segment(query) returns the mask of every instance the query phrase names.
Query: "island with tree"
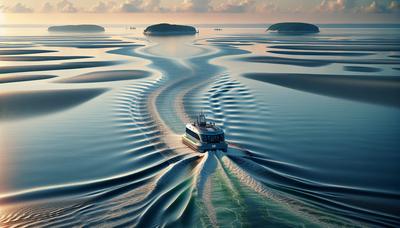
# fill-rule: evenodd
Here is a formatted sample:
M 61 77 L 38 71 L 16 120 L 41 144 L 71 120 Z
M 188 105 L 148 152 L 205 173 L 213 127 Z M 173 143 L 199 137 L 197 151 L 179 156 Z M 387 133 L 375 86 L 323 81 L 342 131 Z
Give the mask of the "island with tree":
M 162 24 L 151 25 L 144 30 L 144 34 L 146 35 L 155 36 L 165 36 L 184 35 L 195 35 L 197 32 L 196 28 L 191 26 L 183 25 L 170 24 L 166 23 L 162 23 Z
M 268 31 L 274 31 L 280 33 L 291 33 L 295 34 L 314 33 L 318 33 L 320 32 L 319 27 L 313 24 L 297 22 L 285 22 L 283 23 L 279 23 L 271 25 L 267 30 Z
M 97 25 L 85 24 L 81 24 L 83 25 L 68 25 L 54 26 L 50 26 L 48 29 L 49 32 L 57 32 L 76 33 L 96 33 L 103 32 L 105 31 L 104 27 Z

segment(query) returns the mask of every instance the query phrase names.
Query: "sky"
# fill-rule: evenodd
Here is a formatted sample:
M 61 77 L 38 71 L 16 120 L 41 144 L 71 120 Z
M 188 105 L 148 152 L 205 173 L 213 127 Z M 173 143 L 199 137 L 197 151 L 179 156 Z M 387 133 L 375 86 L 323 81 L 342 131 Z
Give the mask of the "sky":
M 0 24 L 50 24 L 81 23 L 116 24 L 148 24 L 162 22 L 198 24 L 247 23 L 271 23 L 285 21 L 299 21 L 317 23 L 398 23 L 400 18 L 400 0 L 0 0 Z

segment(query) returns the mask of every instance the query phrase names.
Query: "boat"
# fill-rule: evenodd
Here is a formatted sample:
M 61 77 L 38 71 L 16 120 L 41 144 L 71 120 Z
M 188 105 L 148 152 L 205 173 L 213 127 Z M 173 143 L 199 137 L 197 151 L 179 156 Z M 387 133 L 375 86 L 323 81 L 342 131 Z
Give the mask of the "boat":
M 182 142 L 190 148 L 196 151 L 203 153 L 207 151 L 221 151 L 226 152 L 228 147 L 227 143 L 225 142 L 225 138 L 224 131 L 220 128 L 216 126 L 214 122 L 207 122 L 206 116 L 201 112 L 197 117 L 196 122 L 186 124 L 186 128 L 185 133 L 182 137 Z

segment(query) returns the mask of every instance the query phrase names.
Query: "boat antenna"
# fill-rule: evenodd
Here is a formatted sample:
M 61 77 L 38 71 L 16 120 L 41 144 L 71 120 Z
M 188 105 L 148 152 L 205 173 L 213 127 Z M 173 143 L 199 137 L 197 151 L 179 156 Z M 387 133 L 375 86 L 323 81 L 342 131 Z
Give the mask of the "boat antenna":
M 203 112 L 204 111 L 201 111 L 199 116 L 197 117 L 198 125 L 204 127 L 207 125 L 206 120 L 206 118 Z

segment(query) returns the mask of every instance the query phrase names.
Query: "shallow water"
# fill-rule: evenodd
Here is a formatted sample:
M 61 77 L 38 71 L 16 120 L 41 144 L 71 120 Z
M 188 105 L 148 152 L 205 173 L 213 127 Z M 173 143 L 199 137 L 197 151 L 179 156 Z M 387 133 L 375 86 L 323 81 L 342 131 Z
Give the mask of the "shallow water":
M 0 45 L 0 226 L 135 226 L 142 227 L 165 226 L 236 226 L 400 226 L 399 146 L 400 120 L 398 60 L 394 57 L 400 54 L 400 33 L 397 29 L 323 28 L 319 35 L 287 36 L 265 33 L 263 29 L 226 29 L 219 31 L 203 28 L 197 36 L 173 38 L 152 38 L 141 35 L 142 29 L 131 31 L 115 27 L 100 35 L 52 35 L 41 26 L 22 31 L 18 28 L 1 28 Z M 230 146 L 228 152 L 197 153 L 185 147 L 179 140 L 186 124 L 201 110 L 224 129 Z

